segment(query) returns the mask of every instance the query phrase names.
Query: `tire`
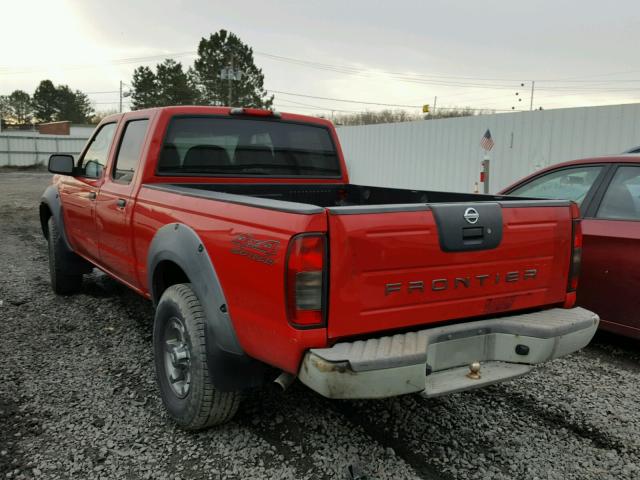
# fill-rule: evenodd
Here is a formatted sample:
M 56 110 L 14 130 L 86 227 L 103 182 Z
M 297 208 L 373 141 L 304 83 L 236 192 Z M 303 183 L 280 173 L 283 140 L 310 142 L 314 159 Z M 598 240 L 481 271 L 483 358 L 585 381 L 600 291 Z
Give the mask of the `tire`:
M 202 306 L 189 284 L 178 284 L 170 287 L 164 292 L 156 308 L 153 333 L 153 343 L 156 374 L 162 400 L 169 415 L 179 426 L 187 430 L 199 430 L 226 422 L 233 418 L 239 406 L 240 400 L 240 392 L 221 392 L 216 390 L 211 381 L 207 365 L 207 354 L 205 340 L 205 317 Z
M 68 274 L 69 266 L 65 264 L 69 261 L 65 259 L 65 246 L 52 216 L 48 221 L 48 250 L 50 279 L 53 292 L 59 295 L 65 295 L 78 292 L 82 286 L 82 274 Z

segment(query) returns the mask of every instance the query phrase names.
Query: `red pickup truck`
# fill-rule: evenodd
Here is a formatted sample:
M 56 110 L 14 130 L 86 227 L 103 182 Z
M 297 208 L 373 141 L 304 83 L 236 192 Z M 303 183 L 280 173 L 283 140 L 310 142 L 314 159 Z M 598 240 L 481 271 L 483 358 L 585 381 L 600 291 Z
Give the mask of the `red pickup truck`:
M 330 121 L 257 109 L 189 106 L 144 110 L 111 116 L 101 122 L 76 163 L 71 155 L 52 155 L 48 169 L 55 174 L 40 203 L 40 219 L 49 247 L 51 282 L 56 294 L 69 294 L 81 288 L 82 275 L 97 267 L 155 303 L 153 345 L 159 390 L 169 414 L 185 429 L 198 429 L 226 421 L 234 415 L 242 391 L 275 381 L 284 387 L 296 379 L 329 398 L 375 398 L 419 392 L 430 397 L 477 387 L 523 375 L 536 364 L 579 350 L 590 341 L 598 325 L 598 315 L 574 306 L 582 240 L 578 208 L 573 202 L 351 185 L 336 133 Z

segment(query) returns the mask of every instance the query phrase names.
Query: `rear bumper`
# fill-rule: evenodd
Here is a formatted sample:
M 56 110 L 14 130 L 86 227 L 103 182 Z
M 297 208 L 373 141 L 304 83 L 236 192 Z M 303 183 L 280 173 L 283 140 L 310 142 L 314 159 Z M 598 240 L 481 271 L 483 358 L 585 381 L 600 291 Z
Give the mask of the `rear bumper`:
M 599 317 L 594 313 L 579 307 L 571 309 L 553 309 L 532 313 L 445 326 L 390 336 L 337 344 L 330 348 L 309 350 L 305 355 L 299 373 L 299 380 L 327 398 L 380 398 L 416 392 L 421 392 L 430 397 L 479 387 L 513 378 L 525 374 L 537 364 L 575 352 L 589 343 L 598 327 Z M 469 365 L 474 362 L 481 362 L 480 379 L 469 378 Z

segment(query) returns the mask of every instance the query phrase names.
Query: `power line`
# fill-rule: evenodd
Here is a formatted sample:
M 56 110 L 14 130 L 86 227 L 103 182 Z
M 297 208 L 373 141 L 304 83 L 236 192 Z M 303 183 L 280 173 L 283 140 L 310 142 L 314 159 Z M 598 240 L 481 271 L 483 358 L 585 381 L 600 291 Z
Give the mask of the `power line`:
M 11 67 L 6 65 L 0 66 L 0 73 L 4 75 L 9 75 L 27 73 L 34 73 L 40 70 L 53 68 L 76 69 L 92 68 L 107 65 L 123 65 L 135 63 L 144 63 L 161 60 L 168 58 L 175 58 L 185 56 L 195 55 L 198 52 L 192 51 L 187 51 L 183 52 L 177 52 L 147 56 L 135 57 L 131 57 L 119 59 L 107 60 L 104 62 L 98 63 L 61 65 L 57 64 L 53 65 L 42 65 L 28 66 L 20 67 L 25 70 L 11 71 Z
M 345 113 L 364 113 L 361 111 L 353 110 L 335 109 L 319 107 L 311 106 L 307 106 L 293 105 L 277 102 L 277 104 L 274 103 L 274 106 L 279 109 L 285 108 L 286 109 L 309 110 L 318 111 L 326 113 L 334 112 Z
M 87 95 L 106 94 L 118 94 L 119 92 L 119 90 L 116 90 L 112 91 L 108 91 L 90 92 L 82 92 Z
M 520 80 L 511 78 L 483 77 L 455 75 L 412 73 L 371 69 L 358 66 L 340 65 L 300 59 L 255 50 L 255 55 L 294 65 L 342 74 L 370 77 L 383 74 L 394 80 L 410 83 L 453 88 L 501 90 L 512 90 L 519 87 Z M 640 82 L 640 79 L 614 79 L 602 80 L 602 77 L 640 72 L 638 69 L 622 72 L 600 73 L 586 77 L 599 77 L 599 80 L 587 80 L 584 76 L 576 77 L 537 80 L 536 89 L 544 97 L 557 96 L 546 92 L 560 92 L 559 95 L 582 95 L 612 93 L 625 94 L 636 93 L 638 89 L 629 84 Z M 150 62 L 170 58 L 196 55 L 196 51 L 182 51 L 136 57 L 116 59 L 97 64 L 71 65 L 54 65 L 23 67 L 23 71 L 12 71 L 10 66 L 0 66 L 0 74 L 7 75 L 22 73 L 31 73 L 41 68 L 52 68 L 79 69 L 106 65 L 121 65 Z M 404 108 L 420 108 L 422 105 L 412 105 L 342 99 L 273 90 L 268 90 L 273 93 L 292 96 L 337 102 L 343 102 L 377 106 Z M 90 95 L 118 93 L 116 90 L 100 92 L 85 92 Z M 475 95 L 472 91 L 455 96 L 459 98 L 468 95 Z M 479 99 L 507 98 L 507 94 L 499 97 L 493 96 Z M 540 85 L 540 82 L 551 83 L 561 83 L 561 85 Z M 454 107 L 439 107 L 443 109 L 454 109 Z M 476 108 L 471 111 L 486 110 Z M 312 108 L 324 108 L 318 106 Z M 325 107 L 329 110 L 337 110 Z
M 268 92 L 299 97 L 309 98 L 341 102 L 373 105 L 380 106 L 398 107 L 405 108 L 422 108 L 422 105 L 413 105 L 395 104 L 353 100 L 343 99 L 302 94 L 282 91 L 276 90 L 267 90 Z
M 119 100 L 115 100 L 117 101 L 108 102 L 110 101 L 98 102 L 91 102 L 92 104 L 101 105 L 107 105 L 105 104 L 113 105 L 117 105 L 120 103 Z M 129 100 L 125 100 L 122 102 L 123 104 L 127 103 L 127 104 L 132 102 Z
M 361 113 L 361 111 L 353 110 L 348 110 L 328 107 L 305 103 L 296 101 L 286 98 L 285 101 L 291 103 L 295 104 L 295 106 L 302 106 L 314 109 L 326 111 L 337 111 L 345 113 Z M 291 106 L 289 105 L 285 105 L 280 102 L 276 99 L 279 104 L 286 106 Z
M 255 54 L 283 62 L 309 66 L 315 68 L 337 71 L 341 71 L 347 73 L 358 73 L 371 72 L 372 70 L 359 67 L 323 63 L 272 54 L 266 52 L 254 51 Z M 467 76 L 463 76 L 436 74 L 427 74 L 389 71 L 379 70 L 380 73 L 391 75 L 398 75 L 411 77 L 433 79 L 437 80 L 446 79 L 462 80 L 485 81 L 518 82 L 522 82 L 522 78 L 487 77 Z M 584 76 L 574 80 L 570 78 L 542 79 L 538 79 L 535 81 L 546 82 L 588 83 L 591 82 L 602 82 L 602 80 L 585 80 Z M 623 72 L 615 72 L 592 75 L 593 76 L 601 76 L 634 73 L 640 73 L 640 69 Z M 606 82 L 640 82 L 640 79 L 613 79 Z
M 422 108 L 422 105 L 412 105 L 400 104 L 382 103 L 367 101 L 344 99 L 317 96 L 276 90 L 267 90 L 268 92 L 291 96 L 324 100 L 340 102 L 370 105 L 381 106 L 405 108 Z M 458 110 L 458 107 L 438 107 L 439 110 Z M 482 109 L 466 108 L 469 110 L 475 111 L 486 110 L 488 109 Z M 512 110 L 507 110 L 491 109 L 497 111 L 510 111 Z M 324 107 L 328 110 L 336 110 L 329 107 Z M 286 101 L 290 101 L 288 98 Z
M 420 83 L 444 86 L 478 88 L 489 88 L 496 89 L 501 88 L 512 89 L 514 82 L 520 83 L 521 79 L 511 78 L 466 76 L 454 75 L 413 73 L 382 70 L 317 62 L 278 55 L 266 52 L 254 51 L 256 55 L 291 64 L 339 73 L 350 74 L 358 74 L 368 76 L 379 74 L 387 75 L 399 80 L 407 81 L 411 83 Z M 32 73 L 40 69 L 56 68 L 75 69 L 90 68 L 107 64 L 114 65 L 122 65 L 136 63 L 142 63 L 172 58 L 196 55 L 197 51 L 182 51 L 136 57 L 131 57 L 109 60 L 101 63 L 58 65 L 42 65 L 24 66 L 22 70 L 12 71 L 10 66 L 6 65 L 0 66 L 0 73 L 7 75 L 23 73 Z M 537 79 L 538 82 L 585 83 L 594 83 L 603 85 L 603 80 L 586 80 L 584 76 L 576 79 L 567 78 L 545 79 Z M 640 72 L 639 70 L 630 70 L 623 72 L 615 72 L 595 74 L 591 77 L 599 77 Z M 608 79 L 605 83 L 639 83 L 640 79 Z M 548 86 L 539 88 L 571 89 L 580 88 L 577 86 Z M 487 82 L 504 82 L 502 83 L 485 83 Z M 621 89 L 627 91 L 633 88 Z

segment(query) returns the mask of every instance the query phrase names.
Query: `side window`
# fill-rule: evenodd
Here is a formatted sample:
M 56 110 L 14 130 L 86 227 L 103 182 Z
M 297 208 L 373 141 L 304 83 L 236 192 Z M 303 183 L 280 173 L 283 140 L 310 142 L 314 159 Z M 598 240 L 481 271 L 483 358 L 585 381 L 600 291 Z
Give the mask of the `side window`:
M 551 172 L 534 179 L 526 184 L 511 191 L 509 194 L 518 196 L 551 199 L 557 199 L 570 200 L 574 201 L 580 205 L 583 201 L 600 173 L 603 166 L 586 166 L 582 167 L 568 168 Z
M 617 170 L 604 196 L 596 215 L 597 218 L 633 220 L 640 220 L 640 166 L 621 166 Z
M 108 158 L 109 151 L 114 135 L 116 128 L 116 123 L 110 123 L 102 126 L 92 139 L 90 144 L 86 152 L 80 161 L 80 165 L 83 169 L 83 175 L 90 178 L 99 178 L 101 175 Z
M 148 120 L 132 120 L 126 124 L 120 145 L 116 157 L 113 173 L 113 178 L 116 182 L 126 184 L 130 183 L 133 178 L 139 163 L 141 150 L 143 145 L 147 130 Z

